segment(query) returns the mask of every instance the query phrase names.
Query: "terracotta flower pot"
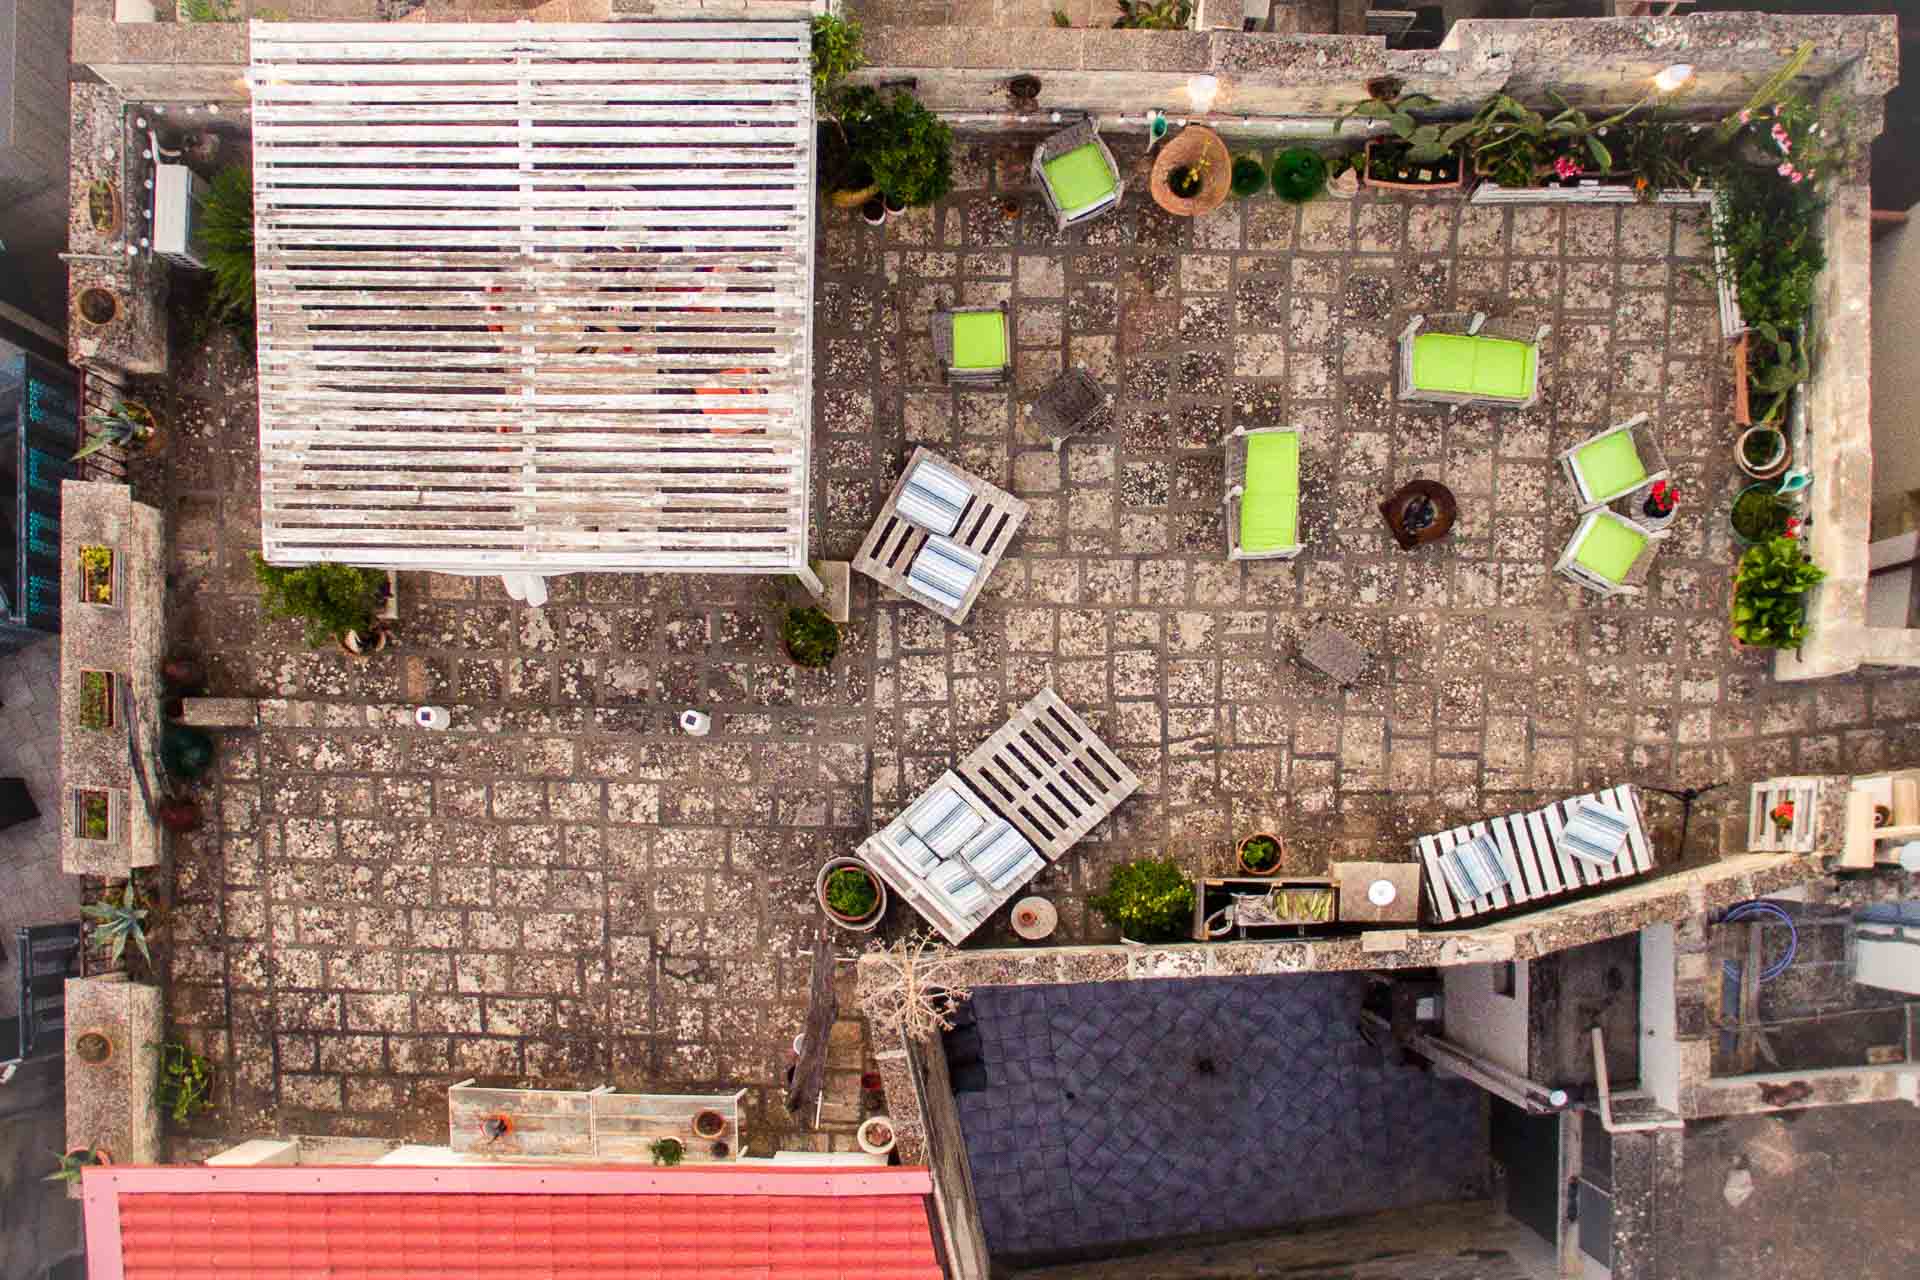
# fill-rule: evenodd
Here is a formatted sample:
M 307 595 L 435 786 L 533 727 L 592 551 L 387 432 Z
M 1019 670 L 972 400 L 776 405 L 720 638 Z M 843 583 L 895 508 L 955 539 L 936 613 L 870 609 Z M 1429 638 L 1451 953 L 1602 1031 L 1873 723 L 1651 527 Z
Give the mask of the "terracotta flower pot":
M 118 318 L 121 308 L 119 296 L 111 290 L 97 286 L 82 289 L 75 301 L 75 312 L 84 324 L 95 327 L 105 326 Z
M 856 932 L 869 932 L 876 928 L 886 912 L 888 901 L 886 884 L 867 864 L 857 858 L 843 857 L 830 859 L 823 865 L 816 879 L 816 898 L 822 910 L 834 924 L 841 928 Z M 866 875 L 876 891 L 876 904 L 868 915 L 861 917 L 851 917 L 838 912 L 829 904 L 827 886 L 833 873 L 844 869 L 857 870 Z
M 1154 160 L 1150 178 L 1150 192 L 1158 205 L 1175 216 L 1193 217 L 1216 210 L 1227 198 L 1231 190 L 1232 157 L 1223 140 L 1212 129 L 1190 124 L 1167 143 Z M 1171 184 L 1174 171 L 1187 169 L 1204 161 L 1206 166 L 1199 191 L 1189 195 L 1176 194 Z
M 707 1140 L 717 1139 L 725 1130 L 725 1118 L 719 1111 L 711 1109 L 702 1109 L 692 1118 L 692 1130 L 696 1136 Z
M 1278 874 L 1285 855 L 1285 840 L 1275 832 L 1256 831 L 1243 838 L 1237 846 L 1237 859 L 1242 870 L 1250 876 L 1267 877 Z M 1257 868 L 1250 863 L 1248 857 L 1248 845 L 1256 839 L 1267 839 L 1273 842 L 1276 850 L 1273 862 L 1264 868 Z
M 386 629 L 376 626 L 371 633 L 371 639 L 357 630 L 350 630 L 339 636 L 339 643 L 342 650 L 351 656 L 365 657 L 384 650 L 389 642 L 389 634 Z
M 100 1065 L 110 1061 L 113 1056 L 113 1041 L 104 1031 L 90 1030 L 76 1036 L 74 1044 L 74 1053 L 79 1060 L 90 1065 Z

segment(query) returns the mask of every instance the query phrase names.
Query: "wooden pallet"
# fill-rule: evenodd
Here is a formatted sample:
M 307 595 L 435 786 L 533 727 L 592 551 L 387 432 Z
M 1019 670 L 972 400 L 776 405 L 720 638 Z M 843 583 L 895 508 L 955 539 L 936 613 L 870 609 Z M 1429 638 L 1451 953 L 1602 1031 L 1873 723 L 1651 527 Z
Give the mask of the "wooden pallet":
M 942 895 L 935 893 L 924 877 L 897 857 L 884 837 L 905 827 L 905 816 L 926 792 L 919 793 L 886 828 L 865 839 L 855 854 L 917 913 L 935 927 L 948 942 L 958 945 L 1026 886 L 1024 879 L 997 890 L 986 884 L 989 894 L 983 906 L 963 915 L 952 909 Z M 963 780 L 949 769 L 926 790 L 930 791 L 943 785 L 952 787 L 977 813 L 990 814 L 995 811 Z
M 1003 556 L 1029 509 L 1026 503 L 925 448 L 918 447 L 903 468 L 878 517 L 852 563 L 852 568 L 957 625 L 964 623 L 981 590 Z M 950 608 L 910 586 L 907 573 L 930 535 L 928 531 L 898 515 L 898 504 L 908 476 L 923 459 L 934 461 L 965 483 L 973 495 L 950 539 L 981 556 L 984 561 L 958 608 Z
M 1642 811 L 1635 787 L 1623 785 L 1586 796 L 1573 797 L 1531 812 L 1501 816 L 1417 839 L 1430 899 L 1441 922 L 1447 922 L 1498 911 L 1650 872 L 1653 864 Z M 1611 865 L 1601 867 L 1574 857 L 1559 848 L 1559 837 L 1575 803 L 1589 798 L 1628 816 L 1628 842 Z M 1510 882 L 1486 897 L 1466 901 L 1455 896 L 1440 866 L 1441 854 L 1481 834 L 1493 838 Z
M 1750 793 L 1748 849 L 1754 851 L 1812 852 L 1815 841 L 1815 815 L 1822 780 L 1815 777 L 1780 777 L 1753 784 Z M 1771 811 L 1781 801 L 1794 801 L 1794 819 L 1791 827 L 1783 830 L 1775 826 L 1770 817 Z
M 1138 778 L 1051 689 L 1043 689 L 1003 727 L 961 762 L 956 771 L 984 799 L 1011 822 L 1049 862 L 1055 861 L 1140 786 Z

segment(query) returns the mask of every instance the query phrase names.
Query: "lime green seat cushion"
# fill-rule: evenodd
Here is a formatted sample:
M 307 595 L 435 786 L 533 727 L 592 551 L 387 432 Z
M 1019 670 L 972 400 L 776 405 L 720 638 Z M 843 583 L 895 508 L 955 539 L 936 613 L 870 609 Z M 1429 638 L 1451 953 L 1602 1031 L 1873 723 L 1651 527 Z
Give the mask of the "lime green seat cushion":
M 1100 202 L 1113 194 L 1117 185 L 1115 176 L 1099 146 L 1089 143 L 1042 163 L 1042 171 L 1059 207 L 1071 215 Z
M 1575 561 L 1600 578 L 1615 584 L 1623 582 L 1646 547 L 1649 538 L 1619 519 L 1603 514 L 1598 518 L 1582 540 L 1575 554 Z
M 1256 553 L 1286 549 L 1298 545 L 1299 435 L 1289 432 L 1259 432 L 1248 437 L 1246 472 L 1240 503 L 1239 546 L 1243 552 Z
M 1592 498 L 1605 501 L 1630 491 L 1645 481 L 1647 473 L 1635 447 L 1630 431 L 1617 431 L 1608 434 L 1576 450 L 1574 454 L 1574 463 Z
M 998 369 L 1007 364 L 1007 339 L 1005 315 L 1000 310 L 978 312 L 959 312 L 953 318 L 953 367 L 960 369 Z
M 1512 400 L 1527 400 L 1534 394 L 1538 350 L 1533 344 L 1478 336 L 1438 333 L 1416 335 L 1413 344 L 1413 383 L 1416 390 Z

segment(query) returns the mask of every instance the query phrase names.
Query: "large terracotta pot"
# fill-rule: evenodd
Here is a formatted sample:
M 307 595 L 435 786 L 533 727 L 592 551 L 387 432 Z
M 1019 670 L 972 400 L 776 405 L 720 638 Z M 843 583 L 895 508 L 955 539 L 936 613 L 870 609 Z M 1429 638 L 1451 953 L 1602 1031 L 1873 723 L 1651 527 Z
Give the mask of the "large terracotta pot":
M 1177 216 L 1192 217 L 1214 211 L 1228 198 L 1231 185 L 1232 158 L 1223 140 L 1212 129 L 1190 124 L 1164 146 L 1155 159 L 1150 178 L 1150 191 L 1155 202 L 1168 212 Z M 1171 184 L 1172 172 L 1198 163 L 1204 157 L 1207 168 L 1199 192 L 1189 196 L 1176 195 Z

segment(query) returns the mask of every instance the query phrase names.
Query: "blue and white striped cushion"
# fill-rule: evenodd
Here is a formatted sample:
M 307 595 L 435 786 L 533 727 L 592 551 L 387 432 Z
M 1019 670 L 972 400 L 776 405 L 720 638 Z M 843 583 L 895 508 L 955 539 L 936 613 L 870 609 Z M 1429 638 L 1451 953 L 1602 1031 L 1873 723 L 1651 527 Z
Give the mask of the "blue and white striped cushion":
M 959 607 L 984 563 L 983 557 L 948 539 L 936 536 L 929 538 L 913 561 L 908 573 L 908 582 L 918 590 L 940 601 L 951 609 Z
M 986 886 L 976 879 L 963 862 L 955 860 L 941 863 L 928 877 L 929 886 L 956 909 L 956 914 L 973 915 L 986 905 L 990 895 Z
M 1021 834 L 1004 821 L 996 820 L 967 845 L 960 856 L 997 891 L 1017 882 L 1024 875 L 1032 875 L 1044 863 Z
M 919 837 L 903 826 L 897 824 L 889 829 L 885 837 L 886 842 L 903 864 L 922 877 L 930 873 L 940 862 L 939 856 Z
M 978 813 L 951 786 L 937 786 L 910 809 L 907 818 L 907 826 L 937 857 L 946 858 L 955 855 L 986 826 L 986 819 Z
M 944 821 L 952 810 L 965 804 L 962 798 L 950 785 L 937 785 L 925 793 L 908 807 L 904 815 L 904 823 L 909 830 L 923 840 Z
M 1490 896 L 1495 889 L 1502 888 L 1508 883 L 1508 876 L 1495 844 L 1490 837 L 1482 835 L 1456 845 L 1441 855 L 1440 864 L 1453 894 L 1465 901 L 1473 901 Z
M 1623 814 L 1589 799 L 1583 799 L 1575 803 L 1558 841 L 1559 849 L 1589 864 L 1604 867 L 1613 865 L 1628 836 L 1628 825 Z
M 944 468 L 930 461 L 922 460 L 908 476 L 896 505 L 896 512 L 905 520 L 938 535 L 947 535 L 953 532 L 973 494 L 965 483 Z

